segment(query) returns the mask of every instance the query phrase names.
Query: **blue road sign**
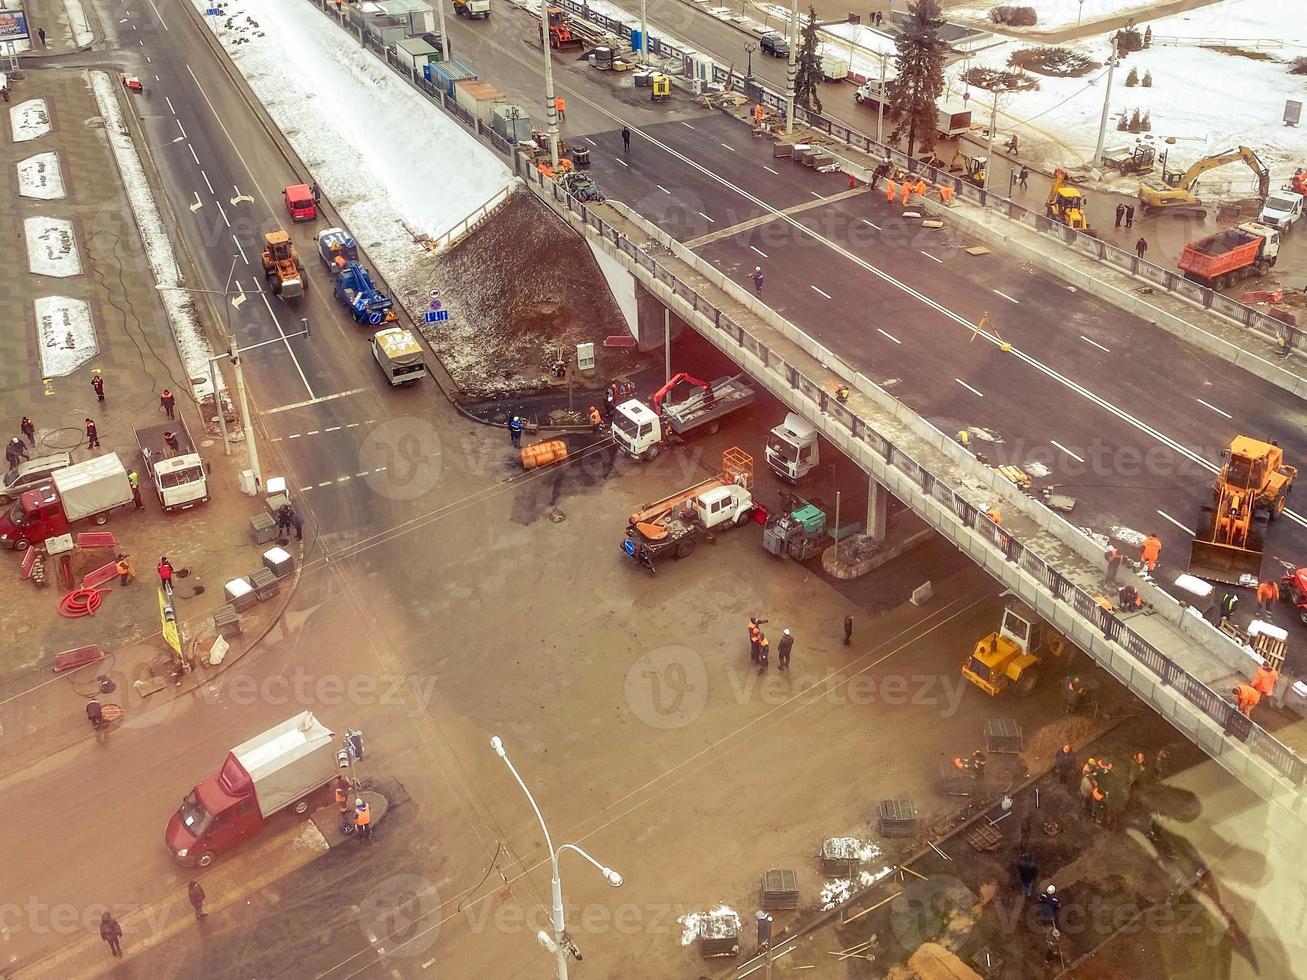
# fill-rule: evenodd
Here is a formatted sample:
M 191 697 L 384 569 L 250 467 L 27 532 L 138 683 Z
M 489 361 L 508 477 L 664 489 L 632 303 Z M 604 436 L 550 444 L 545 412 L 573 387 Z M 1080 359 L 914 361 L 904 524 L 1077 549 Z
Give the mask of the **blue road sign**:
M 214 7 L 208 7 L 205 12 L 206 16 L 220 16 L 222 12 L 220 8 Z
M 437 322 L 437 315 L 436 311 L 429 311 L 424 312 L 424 322 L 428 324 Z
M 432 299 L 430 303 L 430 309 L 433 311 L 439 311 L 442 307 L 442 302 L 437 299 Z
M 434 312 L 435 322 L 447 322 L 450 318 L 450 314 L 448 310 L 439 310 Z

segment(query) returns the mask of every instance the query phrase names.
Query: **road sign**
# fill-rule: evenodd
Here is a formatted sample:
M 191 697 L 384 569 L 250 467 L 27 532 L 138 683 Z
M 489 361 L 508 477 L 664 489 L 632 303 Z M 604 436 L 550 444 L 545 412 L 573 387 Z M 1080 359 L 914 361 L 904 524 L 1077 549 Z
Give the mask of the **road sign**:
M 222 12 L 220 8 L 214 7 L 210 7 L 205 10 L 205 16 L 212 16 L 216 17 L 221 15 Z
M 424 322 L 428 324 L 434 323 L 436 322 L 437 312 L 429 310 L 424 312 Z
M 433 299 L 430 303 L 430 309 L 433 311 L 439 311 L 442 307 L 442 302 L 437 299 Z
M 450 314 L 448 310 L 441 310 L 437 311 L 433 311 L 435 316 L 435 322 L 447 322 L 450 318 Z

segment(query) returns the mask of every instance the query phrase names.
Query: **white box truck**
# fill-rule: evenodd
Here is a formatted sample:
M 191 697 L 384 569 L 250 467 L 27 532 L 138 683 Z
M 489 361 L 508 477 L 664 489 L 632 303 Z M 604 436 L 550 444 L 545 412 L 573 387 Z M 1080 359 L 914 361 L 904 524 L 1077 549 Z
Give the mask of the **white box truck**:
M 51 473 L 49 481 L 21 494 L 11 510 L 0 516 L 0 547 L 22 551 L 49 538 L 70 532 L 71 525 L 84 520 L 92 520 L 97 524 L 106 523 L 109 513 L 132 503 L 133 497 L 126 470 L 116 453 L 110 453 L 83 461 Z
M 788 413 L 783 423 L 773 428 L 768 436 L 765 452 L 766 462 L 780 478 L 790 483 L 800 483 L 819 463 L 819 445 L 815 428 L 796 413 Z
M 371 344 L 374 358 L 391 385 L 397 386 L 415 383 L 427 375 L 422 349 L 410 331 L 401 327 L 392 327 L 378 332 L 372 337 Z

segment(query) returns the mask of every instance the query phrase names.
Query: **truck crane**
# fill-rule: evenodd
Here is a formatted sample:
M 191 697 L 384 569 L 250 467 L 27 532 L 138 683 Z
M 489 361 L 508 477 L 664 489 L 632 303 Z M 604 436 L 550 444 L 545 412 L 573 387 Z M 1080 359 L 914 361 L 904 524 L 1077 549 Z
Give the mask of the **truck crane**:
M 718 431 L 722 417 L 754 403 L 755 392 L 743 375 L 718 379 L 709 383 L 682 372 L 674 377 L 653 395 L 652 409 L 634 398 L 616 405 L 612 417 L 612 434 L 618 446 L 630 457 L 648 461 L 656 458 L 664 444 L 676 444 L 698 428 L 712 435 Z M 681 382 L 700 388 L 684 400 L 674 403 L 665 401 L 671 393 Z
M 1251 148 L 1240 146 L 1199 160 L 1182 173 L 1163 169 L 1163 182 L 1169 186 L 1164 190 L 1140 184 L 1138 198 L 1145 215 L 1185 212 L 1201 217 L 1207 216 L 1201 200 L 1193 192 L 1192 187 L 1202 175 L 1210 170 L 1233 162 L 1242 161 L 1258 176 L 1258 197 L 1264 200 L 1270 191 L 1270 171 Z

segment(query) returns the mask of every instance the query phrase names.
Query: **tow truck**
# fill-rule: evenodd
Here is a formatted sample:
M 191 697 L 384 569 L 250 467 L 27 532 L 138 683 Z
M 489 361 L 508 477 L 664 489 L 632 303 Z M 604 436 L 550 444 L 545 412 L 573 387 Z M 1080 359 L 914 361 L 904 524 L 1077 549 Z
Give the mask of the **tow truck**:
M 680 561 L 692 554 L 700 537 L 714 543 L 713 530 L 746 525 L 754 514 L 755 505 L 751 491 L 753 479 L 753 462 L 751 457 L 737 447 L 723 452 L 723 471 L 716 476 L 646 505 L 630 515 L 622 550 L 630 558 L 655 573 L 655 561 L 668 556 Z
M 348 261 L 336 277 L 333 291 L 337 300 L 349 309 L 357 323 L 377 326 L 398 320 L 392 300 L 375 286 L 367 270 L 357 261 Z
M 612 422 L 612 432 L 617 445 L 631 457 L 651 461 L 659 455 L 663 444 L 677 442 L 696 429 L 703 428 L 709 435 L 719 431 L 721 417 L 753 403 L 756 394 L 742 374 L 708 383 L 683 372 L 676 375 L 652 396 L 651 407 L 633 399 L 617 404 Z M 684 400 L 673 404 L 667 401 L 668 395 L 681 384 L 689 384 L 700 389 Z
M 1027 695 L 1034 689 L 1039 677 L 1039 665 L 1047 656 L 1059 656 L 1068 648 L 1065 639 L 1040 619 L 1030 607 L 1020 601 L 1013 601 L 1005 608 L 999 630 L 991 633 L 978 642 L 972 654 L 963 664 L 962 673 L 965 678 L 992 697 L 1012 686 L 1021 695 Z

